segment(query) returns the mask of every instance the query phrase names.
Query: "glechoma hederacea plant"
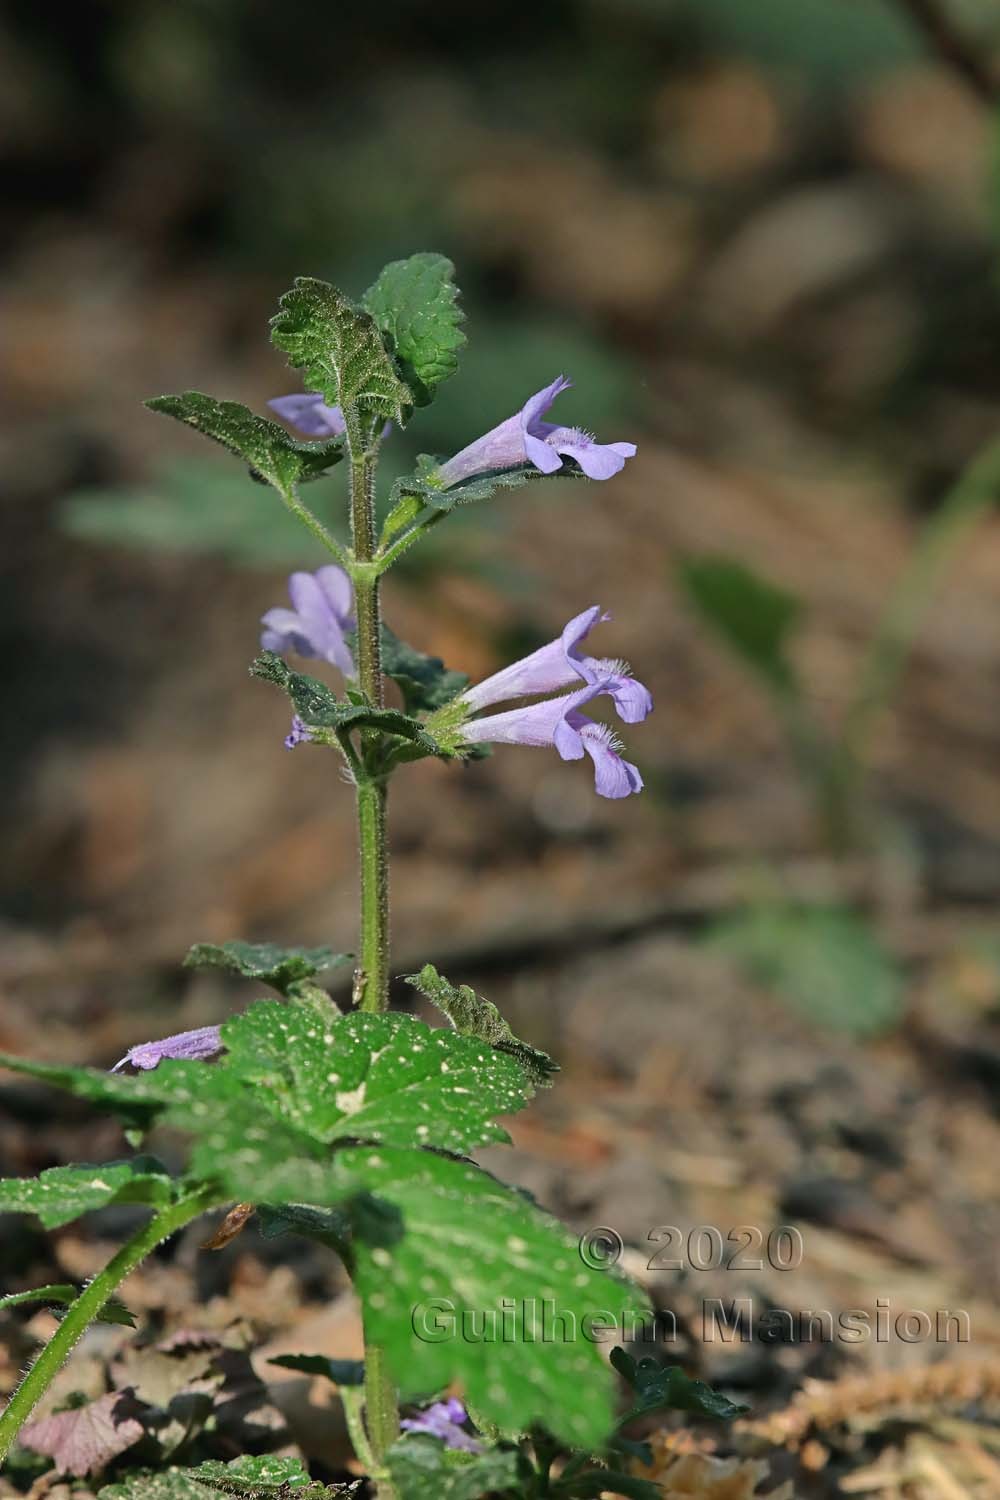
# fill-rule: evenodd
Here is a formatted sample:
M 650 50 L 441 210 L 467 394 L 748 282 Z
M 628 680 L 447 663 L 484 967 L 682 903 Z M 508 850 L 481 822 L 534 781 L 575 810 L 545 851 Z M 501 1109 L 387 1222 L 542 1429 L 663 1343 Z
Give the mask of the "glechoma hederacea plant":
M 187 962 L 225 968 L 278 992 L 222 1024 L 133 1047 L 112 1072 L 2 1058 L 4 1066 L 71 1092 L 118 1116 L 133 1146 L 154 1126 L 166 1126 L 190 1138 L 186 1169 L 176 1178 L 150 1154 L 104 1164 L 63 1167 L 0 1184 L 0 1210 L 35 1213 L 50 1228 L 109 1204 L 145 1204 L 153 1213 L 72 1303 L 0 1417 L 0 1455 L 4 1455 L 75 1343 L 129 1272 L 162 1241 L 199 1215 L 235 1204 L 256 1204 L 264 1232 L 307 1233 L 339 1251 L 361 1302 L 366 1351 L 362 1386 L 341 1389 L 356 1447 L 383 1497 L 424 1495 L 658 1493 L 654 1485 L 603 1468 L 615 1430 L 613 1378 L 586 1320 L 614 1318 L 641 1327 L 649 1310 L 626 1280 L 589 1268 L 558 1223 L 468 1159 L 474 1147 L 509 1139 L 495 1118 L 522 1109 L 555 1069 L 549 1058 L 516 1037 L 494 1006 L 427 966 L 411 980 L 451 1023 L 438 1030 L 388 1008 L 390 974 L 386 790 L 392 772 L 425 756 L 460 762 L 493 743 L 551 747 L 565 761 L 591 757 L 598 794 L 621 799 L 643 785 L 611 729 L 582 711 L 608 704 L 625 724 L 640 723 L 653 708 L 650 695 L 621 662 L 587 655 L 588 634 L 606 619 L 596 604 L 575 615 L 556 640 L 477 684 L 396 638 L 380 620 L 380 580 L 395 561 L 457 506 L 555 475 L 609 480 L 635 451 L 633 443 L 606 443 L 543 419 L 568 382 L 561 377 L 528 399 L 520 410 L 447 460 L 421 456 L 413 474 L 396 482 L 382 529 L 376 527 L 374 479 L 380 446 L 455 370 L 463 336 L 449 261 L 423 253 L 386 267 L 358 305 L 321 280 L 301 279 L 282 299 L 271 337 L 300 373 L 306 392 L 270 403 L 308 442 L 242 406 L 192 391 L 147 402 L 230 449 L 329 550 L 331 563 L 289 579 L 290 606 L 267 609 L 254 673 L 287 692 L 293 717 L 286 744 L 338 755 L 356 792 L 359 827 L 361 910 L 353 1010 L 343 1015 L 317 977 L 349 956 L 266 944 L 196 944 Z M 621 1353 L 616 1362 L 638 1392 L 639 1408 L 678 1404 L 712 1417 L 731 1414 L 730 1405 L 674 1370 L 659 1385 Z M 299 491 L 343 462 L 349 474 L 351 546 L 340 544 Z M 414 1308 L 450 1308 L 454 1326 L 516 1308 L 513 1338 L 418 1337 Z M 341 693 L 288 665 L 287 656 L 315 658 L 340 673 Z M 531 1325 L 544 1306 L 580 1331 L 575 1338 L 546 1339 Z M 439 1397 L 454 1394 L 400 1431 L 399 1403 Z M 401 707 L 386 705 L 385 679 L 397 684 Z M 555 1479 L 551 1465 L 567 1449 L 572 1455 Z M 210 1477 L 193 1469 L 194 1495 Z

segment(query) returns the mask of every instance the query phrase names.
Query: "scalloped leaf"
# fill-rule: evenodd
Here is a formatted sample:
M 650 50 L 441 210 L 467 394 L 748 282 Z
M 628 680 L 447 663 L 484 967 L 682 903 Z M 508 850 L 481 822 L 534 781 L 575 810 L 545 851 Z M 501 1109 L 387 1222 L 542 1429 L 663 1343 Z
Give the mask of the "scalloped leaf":
M 183 967 L 202 969 L 212 968 L 266 984 L 286 996 L 305 980 L 309 980 L 329 969 L 350 962 L 354 955 L 335 952 L 327 947 L 308 948 L 231 940 L 218 945 L 204 942 L 193 945 L 184 959 Z
M 299 482 L 319 477 L 342 459 L 344 445 L 342 436 L 319 442 L 303 443 L 293 438 L 274 421 L 257 415 L 240 403 L 220 400 L 194 390 L 152 398 L 143 403 L 152 411 L 173 417 L 220 444 L 248 464 L 254 474 L 281 491 L 287 491 Z
M 382 625 L 382 666 L 384 675 L 396 683 L 402 693 L 406 713 L 412 715 L 433 712 L 449 703 L 468 686 L 470 679 L 466 674 L 447 668 L 440 658 L 426 654 L 399 639 L 387 626 Z
M 532 1471 L 517 1449 L 494 1448 L 477 1455 L 455 1452 L 435 1438 L 415 1435 L 398 1440 L 386 1453 L 386 1463 L 399 1493 L 409 1500 L 479 1500 L 482 1496 L 513 1491 L 523 1495 L 525 1482 Z
M 251 674 L 282 688 L 290 699 L 296 714 L 311 731 L 328 731 L 332 736 L 339 730 L 369 728 L 413 742 L 427 755 L 445 756 L 446 752 L 426 732 L 419 722 L 406 714 L 394 709 L 376 709 L 367 704 L 340 700 L 327 686 L 317 679 L 290 669 L 281 657 L 265 651 L 251 665 Z
M 575 477 L 577 471 L 567 465 L 553 474 L 545 474 L 529 464 L 509 469 L 488 471 L 446 488 L 435 482 L 434 477 L 444 459 L 433 455 L 421 454 L 417 456 L 415 473 L 397 480 L 392 488 L 391 500 L 395 508 L 406 496 L 418 498 L 423 505 L 442 512 L 449 512 L 459 505 L 471 503 L 488 498 L 500 489 L 513 490 L 533 481 Z
M 522 1109 L 534 1090 L 515 1063 L 471 1039 L 432 1029 L 406 1015 L 355 1012 L 325 1029 L 309 1010 L 263 1001 L 222 1026 L 226 1070 L 251 1088 L 256 1105 L 283 1123 L 325 1145 L 349 1138 L 403 1145 L 420 1144 L 462 1153 L 487 1142 L 509 1139 L 492 1118 Z
M 355 405 L 378 417 L 404 423 L 406 410 L 414 404 L 414 396 L 399 378 L 375 320 L 369 313 L 355 306 L 330 284 L 314 278 L 299 278 L 279 302 L 280 312 L 271 320 L 271 341 L 288 356 L 290 364 L 303 371 L 307 389 L 321 393 L 327 403 L 346 409 Z
M 610 1362 L 634 1390 L 635 1405 L 621 1420 L 621 1425 L 640 1415 L 659 1409 L 681 1410 L 703 1418 L 728 1421 L 747 1414 L 749 1406 L 734 1403 L 702 1381 L 688 1377 L 678 1365 L 663 1366 L 650 1357 L 636 1359 L 620 1346 L 611 1351 Z
M 52 1458 L 56 1471 L 81 1477 L 105 1467 L 112 1459 L 132 1446 L 145 1435 L 145 1428 L 136 1415 L 141 1409 L 130 1391 L 113 1391 L 91 1402 L 43 1417 L 27 1424 L 20 1432 L 19 1441 L 23 1447 Z
M 419 407 L 431 402 L 435 387 L 457 371 L 459 351 L 467 341 L 461 330 L 462 317 L 452 262 L 440 254 L 425 252 L 387 264 L 363 297 L 362 304 L 389 339 L 406 381 Z
M 430 964 L 425 964 L 418 974 L 406 976 L 406 982 L 415 988 L 442 1012 L 459 1034 L 477 1038 L 496 1050 L 510 1055 L 524 1067 L 536 1083 L 547 1085 L 551 1082 L 551 1074 L 560 1070 L 558 1066 L 548 1054 L 524 1042 L 516 1036 L 495 1005 L 480 996 L 468 985 L 454 986 Z
M 401 1217 L 404 1234 L 391 1233 L 391 1215 L 383 1211 L 383 1226 L 356 1212 L 354 1284 L 363 1301 L 366 1336 L 382 1347 L 404 1399 L 425 1397 L 458 1381 L 471 1408 L 512 1438 L 537 1421 L 572 1446 L 597 1448 L 614 1425 L 613 1378 L 596 1342 L 587 1336 L 609 1331 L 610 1320 L 645 1320 L 650 1314 L 638 1290 L 614 1273 L 593 1271 L 581 1262 L 576 1241 L 559 1224 L 479 1168 L 444 1156 L 383 1147 L 348 1149 L 338 1154 L 338 1168 Z M 484 1337 L 484 1318 L 494 1318 L 494 1337 Z
M 49 1168 L 34 1178 L 0 1180 L 0 1211 L 35 1214 L 46 1228 L 54 1228 L 78 1218 L 84 1213 L 114 1204 L 133 1203 L 162 1207 L 172 1200 L 174 1183 L 164 1167 L 152 1157 L 136 1157 L 131 1160 L 97 1165 L 79 1165 Z

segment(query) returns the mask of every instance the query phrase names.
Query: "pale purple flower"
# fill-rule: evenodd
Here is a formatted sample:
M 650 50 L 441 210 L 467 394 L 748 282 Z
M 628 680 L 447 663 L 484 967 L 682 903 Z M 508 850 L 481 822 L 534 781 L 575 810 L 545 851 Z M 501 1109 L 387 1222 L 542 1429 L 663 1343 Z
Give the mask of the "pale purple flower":
M 463 449 L 438 469 L 438 478 L 445 488 L 485 471 L 506 469 L 530 463 L 547 475 L 562 467 L 562 456 L 571 457 L 588 478 L 605 481 L 620 471 L 626 460 L 636 453 L 636 444 L 627 442 L 600 444 L 592 435 L 581 429 L 559 426 L 541 419 L 555 400 L 573 382 L 561 376 L 528 399 L 520 411 Z
M 479 1454 L 484 1446 L 465 1430 L 463 1425 L 467 1420 L 467 1414 L 462 1403 L 453 1397 L 432 1405 L 415 1418 L 403 1419 L 400 1424 L 401 1428 L 410 1432 L 426 1434 L 442 1440 L 448 1448 Z
M 626 723 L 640 723 L 653 709 L 652 697 L 646 687 L 631 676 L 625 662 L 582 655 L 578 648 L 595 625 L 611 619 L 596 604 L 571 619 L 558 638 L 472 687 L 461 698 L 474 711 L 514 698 L 554 692 L 569 685 L 603 683 L 603 690 L 612 697 L 619 716 Z
M 595 790 L 600 795 L 614 800 L 642 790 L 643 782 L 637 767 L 623 758 L 620 741 L 607 726 L 598 724 L 579 711 L 583 705 L 603 694 L 613 695 L 613 677 L 605 681 L 598 680 L 570 694 L 466 722 L 460 732 L 464 743 L 504 743 L 555 748 L 563 760 L 581 759 L 587 753 L 593 762 L 595 771 Z
M 343 435 L 347 427 L 340 407 L 327 405 L 319 393 L 292 394 L 267 401 L 267 406 L 288 423 L 307 436 L 325 438 Z
M 345 435 L 346 424 L 341 407 L 327 405 L 319 393 L 307 393 L 290 395 L 269 400 L 266 404 L 282 419 L 308 437 L 328 438 Z M 382 430 L 383 439 L 391 432 L 392 423 L 387 421 Z
M 315 573 L 297 572 L 289 576 L 288 589 L 293 608 L 272 608 L 262 618 L 261 646 L 266 650 L 282 653 L 294 650 L 299 656 L 320 658 L 339 668 L 347 678 L 354 677 L 354 663 L 344 635 L 356 628 L 352 584 L 346 572 L 335 564 L 320 567 Z
M 129 1064 L 142 1071 L 154 1070 L 163 1059 L 202 1060 L 214 1057 L 223 1049 L 219 1025 L 213 1025 L 190 1030 L 158 1040 L 134 1045 L 111 1071 L 117 1071 Z

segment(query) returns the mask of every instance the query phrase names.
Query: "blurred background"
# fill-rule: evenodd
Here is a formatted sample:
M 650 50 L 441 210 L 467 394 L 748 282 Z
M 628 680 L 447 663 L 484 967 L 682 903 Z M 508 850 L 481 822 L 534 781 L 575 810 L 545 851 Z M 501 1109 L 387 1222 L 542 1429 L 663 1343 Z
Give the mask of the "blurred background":
M 273 498 L 203 441 L 143 410 L 143 397 L 194 387 L 252 406 L 300 387 L 266 337 L 277 296 L 301 273 L 360 294 L 386 260 L 431 248 L 454 259 L 469 318 L 461 372 L 386 450 L 385 487 L 421 452 L 452 453 L 564 370 L 575 382 L 555 415 L 640 449 L 612 483 L 534 487 L 461 512 L 393 572 L 385 607 L 396 632 L 476 678 L 549 638 L 593 601 L 612 611 L 594 649 L 628 658 L 657 698 L 654 718 L 625 732 L 647 791 L 620 804 L 595 798 L 589 767 L 514 748 L 466 769 L 424 763 L 397 779 L 392 805 L 396 964 L 401 975 L 426 959 L 482 989 L 529 1039 L 560 1057 L 565 1081 L 515 1132 L 514 1175 L 574 1223 L 614 1225 L 646 1266 L 655 1225 L 799 1225 L 807 1248 L 801 1271 L 748 1279 L 761 1299 L 971 1310 L 974 1349 L 915 1343 L 705 1347 L 692 1331 L 684 1360 L 763 1406 L 781 1407 L 809 1376 L 915 1370 L 964 1355 L 1000 1361 L 997 1160 L 1000 1149 L 1000 641 L 998 637 L 1000 432 L 1000 185 L 997 178 L 1000 6 L 984 0 L 560 0 L 541 6 L 232 0 L 135 0 L 51 10 L 10 0 L 0 24 L 2 578 L 0 617 L 8 705 L 0 732 L 0 1046 L 109 1066 L 134 1042 L 219 1019 L 248 995 L 178 967 L 191 942 L 241 937 L 353 947 L 355 871 L 351 800 L 328 756 L 283 750 L 286 702 L 247 674 L 263 610 L 283 602 L 288 569 L 322 561 Z M 80 1153 L 81 1121 L 18 1086 L 0 1125 L 5 1171 L 28 1172 Z M 841 1474 L 912 1460 L 903 1440 L 823 1434 L 808 1482 L 832 1496 Z M 712 1275 L 648 1276 L 691 1329 Z M 311 492 L 327 519 L 342 526 L 343 495 L 336 475 Z M 115 1149 L 107 1126 L 90 1126 L 89 1154 Z M 935 1436 L 970 1494 L 952 1438 Z

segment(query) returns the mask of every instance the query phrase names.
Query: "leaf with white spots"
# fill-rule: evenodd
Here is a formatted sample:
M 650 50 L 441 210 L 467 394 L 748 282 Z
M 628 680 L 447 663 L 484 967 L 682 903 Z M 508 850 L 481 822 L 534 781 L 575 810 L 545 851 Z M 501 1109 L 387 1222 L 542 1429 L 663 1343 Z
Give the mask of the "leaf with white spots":
M 461 1153 L 483 1143 L 508 1140 L 507 1133 L 493 1122 L 494 1117 L 520 1110 L 533 1094 L 532 1084 L 512 1058 L 495 1053 L 481 1041 L 430 1028 L 406 1015 L 356 1013 L 328 1025 L 306 1008 L 263 1002 L 224 1024 L 225 1071 L 251 1087 L 254 1102 L 280 1122 L 322 1143 L 359 1139 L 398 1145 L 426 1145 Z
M 162 1165 L 152 1157 L 137 1157 L 131 1160 L 95 1166 L 81 1165 L 52 1168 L 44 1171 L 36 1178 L 0 1180 L 0 1212 L 16 1212 L 36 1214 L 46 1228 L 54 1228 L 76 1219 L 87 1212 L 113 1204 L 138 1203 L 161 1208 L 172 1200 L 173 1182 Z
M 436 1438 L 416 1435 L 397 1440 L 386 1455 L 386 1462 L 398 1492 L 409 1500 L 477 1500 L 484 1495 L 511 1494 L 523 1495 L 533 1473 L 527 1458 L 514 1448 L 493 1448 L 476 1455 L 451 1450 Z
M 475 1166 L 430 1153 L 414 1153 L 392 1148 L 351 1148 L 338 1154 L 338 1168 L 401 1217 L 403 1234 L 370 1234 L 368 1214 L 355 1222 L 355 1286 L 363 1302 L 367 1337 L 382 1347 L 404 1399 L 424 1397 L 458 1382 L 471 1408 L 512 1437 L 538 1421 L 571 1446 L 597 1448 L 614 1425 L 614 1377 L 600 1351 L 600 1343 L 612 1341 L 614 1323 L 632 1331 L 648 1326 L 649 1311 L 637 1289 L 615 1273 L 592 1271 L 580 1258 L 577 1242 L 557 1222 Z

